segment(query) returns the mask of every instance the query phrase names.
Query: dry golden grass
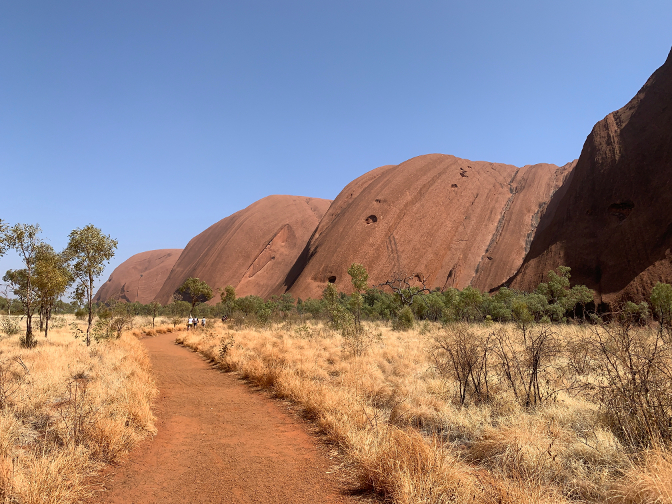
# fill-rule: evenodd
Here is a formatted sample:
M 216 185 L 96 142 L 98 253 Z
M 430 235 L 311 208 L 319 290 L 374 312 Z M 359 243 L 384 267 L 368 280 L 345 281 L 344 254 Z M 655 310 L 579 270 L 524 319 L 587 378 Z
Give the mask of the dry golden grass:
M 190 347 L 254 383 L 272 390 L 275 395 L 299 403 L 306 414 L 361 467 L 361 482 L 398 504 L 458 502 L 493 503 L 623 502 L 628 503 L 669 502 L 672 477 L 669 453 L 648 456 L 645 464 L 634 462 L 605 424 L 597 406 L 581 396 L 560 391 L 552 399 L 534 408 L 523 408 L 504 385 L 494 380 L 491 384 L 492 400 L 461 406 L 455 400 L 455 383 L 438 373 L 430 358 L 431 338 L 442 330 L 439 325 L 421 324 L 417 330 L 401 333 L 378 323 L 369 325 L 370 333 L 378 335 L 369 349 L 360 357 L 348 353 L 340 335 L 319 324 L 285 325 L 262 329 L 217 325 L 204 330 L 177 333 L 176 342 Z M 569 326 L 562 328 L 562 339 L 579 341 L 586 336 L 582 327 Z M 491 331 L 493 327 L 473 326 L 472 331 Z
M 152 378 L 149 360 L 143 345 L 130 333 L 123 334 L 120 339 L 96 343 L 87 348 L 81 339 L 74 340 L 68 325 L 50 331 L 48 339 L 38 334 L 38 347 L 32 350 L 19 348 L 17 336 L 0 340 L 0 397 L 6 397 L 0 411 L 0 500 L 7 502 L 64 504 L 78 501 L 91 495 L 95 488 L 92 478 L 104 465 L 121 460 L 138 440 L 155 431 L 150 403 L 157 392 Z

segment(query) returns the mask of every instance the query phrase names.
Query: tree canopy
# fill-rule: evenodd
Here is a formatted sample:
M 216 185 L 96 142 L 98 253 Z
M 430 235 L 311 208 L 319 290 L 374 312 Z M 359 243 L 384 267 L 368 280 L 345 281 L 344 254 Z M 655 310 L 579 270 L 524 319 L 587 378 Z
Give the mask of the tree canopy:
M 69 242 L 66 248 L 66 256 L 70 262 L 76 285 L 74 295 L 75 299 L 86 304 L 88 311 L 88 321 L 86 339 L 86 344 L 90 346 L 90 335 L 93 316 L 92 300 L 95 279 L 103 273 L 105 266 L 114 255 L 118 242 L 108 235 L 104 235 L 101 230 L 90 224 L 82 228 L 78 228 L 72 231 L 69 236 Z
M 210 286 L 206 283 L 197 278 L 190 277 L 176 290 L 183 296 L 184 300 L 191 303 L 191 310 L 193 311 L 196 304 L 206 302 L 213 298 L 213 292 Z

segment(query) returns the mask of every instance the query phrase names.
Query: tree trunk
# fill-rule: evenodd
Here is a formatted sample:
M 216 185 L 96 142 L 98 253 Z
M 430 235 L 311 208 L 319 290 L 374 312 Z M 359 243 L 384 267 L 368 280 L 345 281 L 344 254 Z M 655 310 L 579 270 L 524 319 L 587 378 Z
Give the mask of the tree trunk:
M 90 346 L 91 341 L 90 340 L 90 336 L 92 321 L 92 293 L 93 279 L 91 275 L 89 275 L 89 281 L 87 293 L 88 309 L 88 321 L 86 337 L 86 343 L 87 347 Z
M 45 324 L 44 333 L 46 339 L 48 335 L 48 333 L 49 322 L 51 315 L 51 308 L 47 308 L 49 309 L 45 310 Z

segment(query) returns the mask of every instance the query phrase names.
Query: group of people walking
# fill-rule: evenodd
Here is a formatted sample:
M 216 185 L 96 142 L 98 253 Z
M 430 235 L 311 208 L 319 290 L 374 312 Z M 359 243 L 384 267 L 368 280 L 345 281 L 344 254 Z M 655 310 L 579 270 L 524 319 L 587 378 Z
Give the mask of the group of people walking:
M 192 319 L 191 315 L 188 319 L 187 326 L 187 330 L 189 330 L 193 327 L 197 327 L 199 324 L 199 320 L 197 317 L 193 317 Z M 206 319 L 202 318 L 200 322 L 203 328 L 206 326 Z

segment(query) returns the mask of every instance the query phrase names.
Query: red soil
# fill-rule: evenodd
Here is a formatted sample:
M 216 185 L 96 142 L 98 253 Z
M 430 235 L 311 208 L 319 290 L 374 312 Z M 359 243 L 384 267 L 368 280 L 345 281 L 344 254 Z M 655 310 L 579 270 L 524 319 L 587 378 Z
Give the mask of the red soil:
M 302 503 L 341 503 L 354 502 L 355 498 L 344 494 L 331 471 L 330 461 L 302 425 L 275 402 L 252 390 L 234 376 L 214 369 L 197 354 L 174 344 L 172 334 L 143 340 L 149 351 L 160 394 L 156 407 L 158 434 L 153 440 L 144 443 L 132 453 L 130 458 L 108 482 L 109 491 L 97 496 L 95 502 L 115 504 L 124 503 Z

